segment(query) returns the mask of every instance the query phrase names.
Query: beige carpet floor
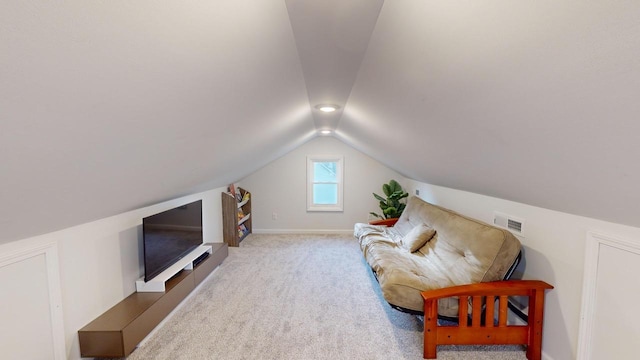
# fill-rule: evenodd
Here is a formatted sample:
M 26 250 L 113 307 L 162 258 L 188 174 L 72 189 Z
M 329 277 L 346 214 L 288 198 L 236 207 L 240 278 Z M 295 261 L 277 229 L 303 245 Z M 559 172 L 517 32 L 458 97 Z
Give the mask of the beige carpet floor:
M 356 240 L 352 236 L 342 235 L 259 235 L 253 234 L 244 240 L 239 248 L 230 248 L 229 256 L 162 326 L 149 337 L 129 356 L 130 360 L 153 359 L 411 359 L 422 359 L 422 322 L 420 318 L 391 309 L 382 298 L 375 280 L 363 259 Z M 499 346 L 487 347 L 448 346 L 439 348 L 438 359 L 510 360 L 527 359 L 520 346 L 503 347 Z

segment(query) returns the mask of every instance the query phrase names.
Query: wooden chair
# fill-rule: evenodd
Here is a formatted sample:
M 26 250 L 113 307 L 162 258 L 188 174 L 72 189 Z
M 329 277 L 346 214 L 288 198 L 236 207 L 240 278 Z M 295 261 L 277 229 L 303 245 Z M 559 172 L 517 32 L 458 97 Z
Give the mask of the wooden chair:
M 528 360 L 539 360 L 541 356 L 545 290 L 554 288 L 546 282 L 535 280 L 509 280 L 465 285 L 426 291 L 421 293 L 424 300 L 424 359 L 437 359 L 436 345 L 464 344 L 469 345 L 522 344 L 527 346 L 526 355 Z M 526 325 L 507 325 L 508 296 L 528 296 L 528 317 Z M 458 322 L 457 326 L 438 326 L 438 299 L 458 296 L 459 300 Z M 496 299 L 498 312 L 497 323 L 494 316 L 496 305 Z

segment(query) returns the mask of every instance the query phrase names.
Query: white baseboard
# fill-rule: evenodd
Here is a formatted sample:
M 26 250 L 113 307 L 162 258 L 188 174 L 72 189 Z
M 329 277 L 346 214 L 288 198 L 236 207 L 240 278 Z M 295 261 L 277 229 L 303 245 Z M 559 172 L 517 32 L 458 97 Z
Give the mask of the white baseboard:
M 255 234 L 353 234 L 353 229 L 254 229 L 251 231 Z

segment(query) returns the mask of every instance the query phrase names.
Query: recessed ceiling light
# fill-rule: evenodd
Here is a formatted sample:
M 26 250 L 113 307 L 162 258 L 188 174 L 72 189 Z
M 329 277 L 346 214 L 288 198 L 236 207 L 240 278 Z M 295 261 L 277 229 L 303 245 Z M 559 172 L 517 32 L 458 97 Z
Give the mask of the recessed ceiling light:
M 332 131 L 330 130 L 321 130 L 320 133 L 324 135 L 328 135 L 332 133 Z
M 328 113 L 336 111 L 339 107 L 338 105 L 324 104 L 319 104 L 321 105 L 316 105 L 315 108 L 323 112 Z
M 323 106 L 319 108 L 320 111 L 327 112 L 333 112 L 337 109 L 335 107 L 331 106 Z

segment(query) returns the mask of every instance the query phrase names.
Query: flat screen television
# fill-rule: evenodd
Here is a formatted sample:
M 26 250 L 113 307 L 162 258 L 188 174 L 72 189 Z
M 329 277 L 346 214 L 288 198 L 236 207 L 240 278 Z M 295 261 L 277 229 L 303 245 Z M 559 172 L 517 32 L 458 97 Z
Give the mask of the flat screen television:
M 202 219 L 202 201 L 200 200 L 144 218 L 143 219 L 143 238 L 145 282 L 149 281 L 197 247 L 203 243 Z

